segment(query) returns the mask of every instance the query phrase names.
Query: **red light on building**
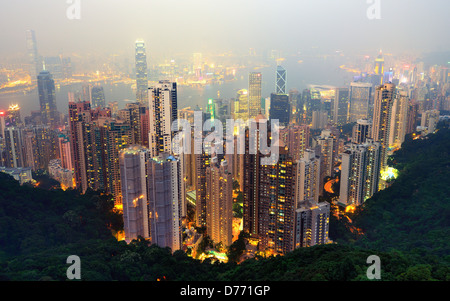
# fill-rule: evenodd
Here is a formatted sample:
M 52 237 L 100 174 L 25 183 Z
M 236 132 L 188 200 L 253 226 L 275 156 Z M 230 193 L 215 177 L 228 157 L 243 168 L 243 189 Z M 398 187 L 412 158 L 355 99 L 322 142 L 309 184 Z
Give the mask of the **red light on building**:
M 0 111 L 0 116 L 4 116 L 5 114 L 5 112 L 4 111 Z

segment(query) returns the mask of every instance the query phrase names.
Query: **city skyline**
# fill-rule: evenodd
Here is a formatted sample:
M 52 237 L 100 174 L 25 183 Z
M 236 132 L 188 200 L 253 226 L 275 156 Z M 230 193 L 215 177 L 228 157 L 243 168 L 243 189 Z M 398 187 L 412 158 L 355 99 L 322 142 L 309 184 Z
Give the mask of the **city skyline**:
M 182 0 L 117 2 L 76 0 L 51 3 L 45 0 L 31 2 L 21 16 L 17 11 L 23 2 L 1 4 L 0 21 L 13 27 L 0 35 L 0 182 L 18 181 L 18 186 L 6 184 L 0 193 L 0 223 L 6 234 L 0 233 L 0 278 L 65 279 L 61 268 L 35 269 L 38 260 L 16 257 L 48 249 L 48 262 L 63 255 L 50 253 L 67 250 L 82 257 L 93 250 L 87 244 L 96 243 L 97 258 L 85 269 L 102 268 L 86 278 L 117 280 L 154 280 L 202 278 L 181 271 L 190 263 L 193 271 L 201 266 L 206 275 L 211 266 L 218 279 L 254 279 L 250 272 L 253 265 L 267 268 L 258 279 L 366 280 L 392 278 L 400 281 L 421 278 L 447 279 L 448 248 L 445 237 L 447 192 L 439 177 L 448 178 L 448 160 L 445 150 L 450 132 L 450 41 L 446 39 L 445 12 L 450 5 L 439 0 L 427 5 L 417 0 L 389 2 L 385 0 L 357 1 L 231 0 L 225 3 L 202 0 Z M 359 261 L 366 261 L 383 258 L 383 268 L 372 274 Z M 314 272 L 305 270 L 305 263 L 318 255 L 321 260 Z M 346 260 L 334 252 L 348 247 Z M 49 23 L 38 23 L 37 15 L 45 15 Z M 30 224 L 33 231 L 23 231 L 24 225 Z M 46 193 L 54 195 L 40 204 Z M 423 220 L 435 210 L 435 216 Z

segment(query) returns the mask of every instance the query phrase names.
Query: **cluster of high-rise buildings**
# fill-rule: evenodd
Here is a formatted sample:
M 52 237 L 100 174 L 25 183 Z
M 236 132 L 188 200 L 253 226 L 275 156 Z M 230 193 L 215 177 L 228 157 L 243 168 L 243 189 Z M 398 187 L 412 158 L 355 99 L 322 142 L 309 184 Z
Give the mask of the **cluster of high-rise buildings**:
M 183 248 L 183 230 L 193 224 L 217 244 L 227 247 L 237 238 L 233 230 L 233 208 L 238 190 L 243 194 L 242 230 L 258 243 L 259 250 L 271 254 L 285 254 L 296 248 L 328 243 L 330 204 L 321 200 L 326 182 L 339 174 L 339 198 L 335 201 L 342 206 L 358 206 L 388 184 L 379 176 L 387 166 L 389 155 L 403 143 L 405 136 L 418 130 L 425 134 L 433 132 L 439 119 L 439 112 L 448 101 L 448 79 L 439 72 L 436 77 L 416 77 L 418 71 L 396 77 L 392 69 L 385 75 L 383 56 L 377 57 L 373 74 L 356 78 L 346 87 L 311 86 L 301 92 L 287 89 L 287 70 L 277 65 L 274 91 L 268 98 L 262 95 L 262 72 L 249 72 L 248 87 L 238 91 L 235 99 L 207 99 L 206 110 L 179 107 L 177 83 L 168 79 L 149 83 L 145 41 L 137 40 L 135 46 L 136 101 L 119 108 L 117 102 L 106 102 L 104 91 L 100 85 L 84 84 L 81 91 L 69 92 L 68 115 L 60 114 L 56 107 L 54 78 L 50 71 L 37 69 L 36 77 L 40 110 L 22 120 L 19 107 L 12 104 L 7 111 L 0 111 L 0 165 L 5 169 L 29 168 L 36 172 L 45 171 L 60 182 L 63 188 L 76 188 L 83 194 L 89 189 L 112 195 L 118 208 L 123 210 L 125 240 L 129 242 L 140 236 L 158 245 L 176 250 Z M 277 148 L 277 160 L 270 165 L 264 160 L 269 156 L 260 150 L 264 144 Z M 36 62 L 37 53 L 33 44 L 33 35 L 29 32 L 28 45 L 30 61 Z M 224 134 L 229 120 L 242 120 L 241 125 Z M 350 135 L 345 135 L 341 130 L 350 123 L 354 124 Z M 194 70 L 201 72 L 201 58 L 197 54 Z M 213 132 L 221 134 L 228 141 L 210 139 Z M 191 152 L 173 143 L 176 136 Z M 194 121 L 199 115 L 202 121 L 200 129 Z M 210 128 L 203 126 L 208 119 Z M 415 80 L 407 83 L 403 78 Z M 278 120 L 278 126 L 270 121 Z

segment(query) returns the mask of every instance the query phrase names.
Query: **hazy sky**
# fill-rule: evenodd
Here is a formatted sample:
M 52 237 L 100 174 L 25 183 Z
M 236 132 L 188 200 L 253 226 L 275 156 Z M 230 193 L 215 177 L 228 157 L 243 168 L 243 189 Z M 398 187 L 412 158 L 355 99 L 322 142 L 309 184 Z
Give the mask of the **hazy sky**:
M 74 0 L 0 0 L 0 55 L 7 56 L 26 52 L 25 31 L 33 28 L 36 32 L 39 54 L 46 55 L 97 52 L 132 52 L 135 40 L 140 37 L 145 40 L 149 51 L 156 54 L 167 53 L 221 51 L 231 50 L 246 53 L 250 47 L 260 50 L 278 49 L 288 52 L 304 51 L 314 46 L 324 50 L 365 51 L 379 49 L 390 51 L 450 51 L 449 27 L 450 0 L 217 0 L 80 0 L 80 20 L 69 20 L 66 11 Z M 380 19 L 368 19 L 367 12 L 370 2 L 380 1 Z

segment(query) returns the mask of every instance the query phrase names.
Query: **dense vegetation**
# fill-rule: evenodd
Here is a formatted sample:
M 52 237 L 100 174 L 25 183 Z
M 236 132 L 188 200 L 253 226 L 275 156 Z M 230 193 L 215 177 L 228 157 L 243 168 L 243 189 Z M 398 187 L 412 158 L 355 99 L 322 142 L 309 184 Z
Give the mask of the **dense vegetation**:
M 75 191 L 48 190 L 22 186 L 7 175 L 0 173 L 0 280 L 66 280 L 67 259 L 68 255 L 78 255 L 81 259 L 81 280 L 236 280 L 366 280 L 367 256 L 374 254 L 381 258 L 382 280 L 450 280 L 449 255 L 449 201 L 448 192 L 450 136 L 450 129 L 441 129 L 437 134 L 428 136 L 425 140 L 407 140 L 391 161 L 400 171 L 400 176 L 390 187 L 374 195 L 360 210 L 349 216 L 353 222 L 342 219 L 331 218 L 330 237 L 338 243 L 299 249 L 284 256 L 251 259 L 239 264 L 234 263 L 242 252 L 244 242 L 242 237 L 234 244 L 229 253 L 232 258 L 229 263 L 211 263 L 208 259 L 203 262 L 193 259 L 180 250 L 172 253 L 167 249 L 149 245 L 144 239 L 130 243 L 118 242 L 110 232 L 121 228 L 121 217 L 112 211 L 113 205 L 108 196 L 90 192 L 81 196 Z M 353 227 L 361 228 L 365 235 L 357 235 L 349 231 Z
M 418 261 L 422 256 L 428 261 L 441 261 L 450 265 L 450 197 L 449 193 L 450 175 L 450 129 L 441 129 L 435 134 L 429 135 L 424 139 L 413 140 L 409 138 L 395 154 L 392 159 L 392 165 L 399 170 L 400 175 L 390 187 L 376 194 L 364 204 L 364 206 L 355 212 L 353 219 L 354 226 L 362 229 L 365 234 L 363 238 L 357 241 L 356 245 L 385 251 L 393 249 L 414 254 Z

